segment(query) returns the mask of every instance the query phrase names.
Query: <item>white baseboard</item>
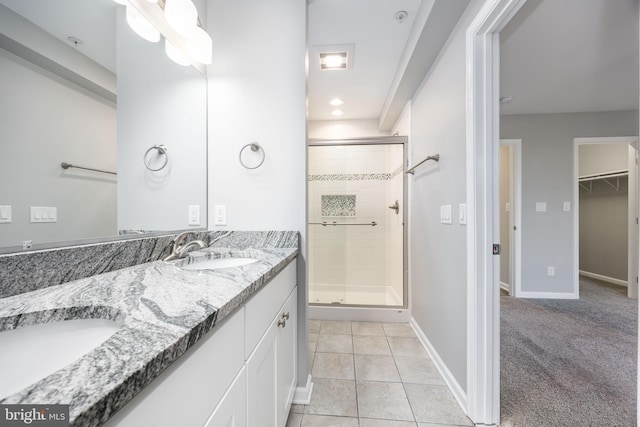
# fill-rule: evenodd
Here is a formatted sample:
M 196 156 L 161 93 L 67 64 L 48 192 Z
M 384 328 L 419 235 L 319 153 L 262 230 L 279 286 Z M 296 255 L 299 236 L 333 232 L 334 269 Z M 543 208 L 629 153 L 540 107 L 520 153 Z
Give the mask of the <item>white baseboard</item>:
M 579 270 L 579 274 L 584 276 L 603 281 L 621 286 L 626 287 L 628 287 L 628 281 L 614 278 L 612 277 L 607 276 L 589 272 L 581 270 Z
M 543 292 L 523 292 L 518 293 L 518 298 L 529 299 L 579 299 L 579 295 L 576 293 L 565 293 Z
M 508 284 L 504 282 L 500 281 L 500 285 L 501 289 L 505 290 L 505 291 L 510 293 L 511 289 L 511 286 Z
M 465 392 L 441 358 L 426 336 L 413 317 L 411 317 L 410 324 L 422 344 L 425 348 L 448 387 L 465 414 L 468 414 L 467 405 L 467 397 Z
M 309 374 L 307 378 L 307 381 L 305 385 L 301 387 L 296 387 L 296 388 L 292 403 L 295 404 L 308 405 L 310 404 L 313 388 L 312 376 Z

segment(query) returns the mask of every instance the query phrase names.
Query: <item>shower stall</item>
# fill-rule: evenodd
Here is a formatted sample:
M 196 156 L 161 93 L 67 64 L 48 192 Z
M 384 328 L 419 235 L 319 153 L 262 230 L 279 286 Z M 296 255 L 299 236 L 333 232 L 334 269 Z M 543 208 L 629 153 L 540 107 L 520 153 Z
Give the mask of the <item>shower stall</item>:
M 364 140 L 310 141 L 308 149 L 308 184 L 309 302 L 311 306 L 393 308 L 402 309 L 407 307 L 406 276 L 406 205 L 405 190 L 406 180 L 404 172 L 406 137 L 385 137 Z

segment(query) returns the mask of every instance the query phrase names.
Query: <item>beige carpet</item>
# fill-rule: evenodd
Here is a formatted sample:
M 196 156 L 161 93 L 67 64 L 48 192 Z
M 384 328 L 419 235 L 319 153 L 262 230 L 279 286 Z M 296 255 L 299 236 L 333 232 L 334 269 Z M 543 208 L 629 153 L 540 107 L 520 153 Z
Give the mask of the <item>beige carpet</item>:
M 580 288 L 580 300 L 521 300 L 506 296 L 501 296 L 501 426 L 636 426 L 636 421 L 637 302 L 626 297 L 626 289 L 581 277 Z

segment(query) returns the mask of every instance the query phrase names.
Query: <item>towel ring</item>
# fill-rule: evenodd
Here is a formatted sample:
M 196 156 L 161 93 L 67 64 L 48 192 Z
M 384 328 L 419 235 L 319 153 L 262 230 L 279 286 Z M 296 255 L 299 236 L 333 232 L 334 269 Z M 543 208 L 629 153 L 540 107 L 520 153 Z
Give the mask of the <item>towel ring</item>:
M 164 145 L 154 145 L 147 150 L 144 155 L 143 160 L 146 168 L 151 171 L 159 171 L 166 167 L 168 163 L 168 158 L 167 147 Z M 154 169 L 148 164 L 147 158 L 150 152 L 155 149 L 158 150 L 160 156 L 164 155 L 165 157 L 164 161 L 160 167 Z
M 251 142 L 243 147 L 240 151 L 239 156 L 239 160 L 242 166 L 248 169 L 256 169 L 261 166 L 265 162 L 266 154 L 263 148 L 256 142 Z M 250 148 L 252 152 L 262 151 L 262 158 L 259 163 L 255 166 L 250 167 L 246 165 L 243 161 L 242 157 L 243 153 L 247 148 Z

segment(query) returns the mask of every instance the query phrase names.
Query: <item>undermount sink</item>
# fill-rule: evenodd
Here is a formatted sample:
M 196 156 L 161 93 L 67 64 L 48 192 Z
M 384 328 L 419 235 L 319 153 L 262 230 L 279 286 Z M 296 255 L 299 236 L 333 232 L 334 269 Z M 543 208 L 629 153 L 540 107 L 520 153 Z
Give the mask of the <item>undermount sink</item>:
M 183 269 L 190 270 L 213 270 L 226 268 L 233 267 L 237 267 L 250 264 L 258 261 L 258 259 L 251 258 L 245 257 L 227 257 L 223 258 L 216 258 L 199 261 L 189 264 L 182 266 Z
M 78 359 L 100 345 L 120 329 L 122 323 L 101 319 L 75 319 L 25 326 L 12 330 L 0 332 L 0 399 L 15 393 L 40 380 Z

